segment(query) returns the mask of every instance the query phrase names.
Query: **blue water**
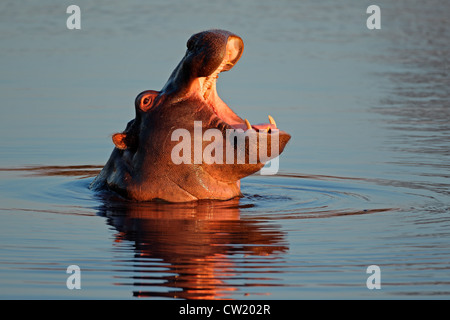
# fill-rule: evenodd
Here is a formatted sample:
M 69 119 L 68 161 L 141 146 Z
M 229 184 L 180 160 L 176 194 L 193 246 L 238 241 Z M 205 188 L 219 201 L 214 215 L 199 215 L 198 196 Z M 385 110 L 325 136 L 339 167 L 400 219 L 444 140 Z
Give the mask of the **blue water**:
M 0 219 L 0 299 L 174 299 L 310 299 L 448 299 L 450 295 L 450 203 L 449 199 L 450 127 L 450 33 L 447 16 L 449 5 L 446 1 L 378 1 L 382 19 L 380 31 L 366 29 L 366 8 L 373 3 L 356 1 L 276 1 L 232 1 L 217 3 L 199 0 L 188 6 L 172 1 L 94 1 L 41 1 L 2 1 L 0 5 Z M 274 116 L 278 125 L 293 136 L 280 159 L 280 170 L 276 176 L 255 175 L 241 180 L 244 199 L 186 204 L 130 203 L 108 194 L 95 194 L 87 187 L 106 161 L 113 147 L 109 136 L 124 129 L 127 122 L 134 117 L 133 98 L 145 89 L 160 90 L 184 53 L 186 41 L 192 34 L 210 28 L 224 28 L 242 36 L 245 46 L 243 57 L 232 71 L 220 75 L 218 82 L 218 94 L 237 113 L 254 123 L 267 122 L 266 114 Z M 66 29 L 66 7 L 73 3 L 81 7 L 81 30 Z M 67 266 L 75 264 L 81 268 L 81 290 L 67 290 Z M 366 268 L 377 264 L 381 271 L 381 289 L 368 290 Z

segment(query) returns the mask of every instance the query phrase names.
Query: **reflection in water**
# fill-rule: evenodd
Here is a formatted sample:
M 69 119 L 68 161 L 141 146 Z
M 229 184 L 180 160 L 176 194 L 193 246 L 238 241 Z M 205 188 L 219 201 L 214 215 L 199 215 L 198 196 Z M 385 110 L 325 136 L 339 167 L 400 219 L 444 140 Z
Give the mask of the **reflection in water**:
M 109 224 L 117 229 L 116 242 L 120 243 L 125 240 L 133 242 L 135 255 L 133 262 L 137 276 L 133 277 L 133 285 L 140 288 L 133 295 L 141 297 L 169 297 L 191 299 L 225 299 L 228 291 L 237 291 L 239 286 L 269 286 L 270 279 L 267 275 L 271 260 L 277 263 L 278 259 L 268 259 L 267 256 L 275 257 L 288 249 L 283 232 L 273 225 L 263 224 L 259 219 L 241 219 L 239 199 L 221 202 L 201 202 L 185 204 L 172 204 L 159 202 L 139 203 L 125 201 L 106 196 L 98 213 L 106 217 Z M 258 277 L 258 267 L 250 264 L 244 268 L 254 269 L 236 272 L 235 260 L 245 263 L 248 256 L 265 256 L 264 276 Z M 250 274 L 248 277 L 241 278 L 243 274 Z M 160 288 L 166 287 L 167 291 Z

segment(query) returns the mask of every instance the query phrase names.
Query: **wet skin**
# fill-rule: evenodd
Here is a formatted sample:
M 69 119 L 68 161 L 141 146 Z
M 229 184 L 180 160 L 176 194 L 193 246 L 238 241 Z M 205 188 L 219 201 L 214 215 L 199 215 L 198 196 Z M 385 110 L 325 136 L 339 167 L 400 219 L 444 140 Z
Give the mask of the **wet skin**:
M 244 48 L 242 39 L 236 35 L 224 30 L 210 30 L 193 35 L 188 41 L 186 54 L 178 65 L 161 91 L 148 90 L 141 93 L 136 97 L 135 103 L 136 117 L 128 123 L 125 131 L 113 135 L 114 149 L 107 163 L 91 185 L 92 189 L 101 190 L 106 189 L 114 191 L 126 198 L 139 201 L 146 201 L 159 199 L 171 202 L 184 202 L 205 199 L 225 200 L 242 196 L 240 189 L 240 179 L 258 171 L 263 167 L 266 161 L 281 153 L 289 140 L 290 135 L 276 127 L 275 121 L 269 116 L 270 123 L 254 125 L 241 118 L 228 107 L 219 97 L 216 90 L 216 83 L 219 73 L 230 70 L 240 58 Z M 218 129 L 222 133 L 223 159 L 226 159 L 226 146 L 234 150 L 234 161 L 230 163 L 209 163 L 195 161 L 193 147 L 190 162 L 175 164 L 172 158 L 172 150 L 181 142 L 172 140 L 172 133 L 177 129 L 186 129 L 191 135 L 191 145 L 198 144 L 194 139 L 194 121 L 201 121 L 203 133 L 208 129 Z M 226 135 L 226 131 L 240 129 L 247 133 L 250 129 L 260 138 L 267 138 L 252 143 L 247 137 L 245 147 L 234 142 Z M 269 157 L 266 159 L 258 155 L 255 163 L 249 160 L 251 151 L 267 147 Z M 272 137 L 275 133 L 279 138 L 274 145 L 276 151 L 272 153 Z M 240 153 L 245 153 L 245 163 L 238 163 L 237 158 Z M 203 151 L 212 142 L 203 140 L 200 145 Z

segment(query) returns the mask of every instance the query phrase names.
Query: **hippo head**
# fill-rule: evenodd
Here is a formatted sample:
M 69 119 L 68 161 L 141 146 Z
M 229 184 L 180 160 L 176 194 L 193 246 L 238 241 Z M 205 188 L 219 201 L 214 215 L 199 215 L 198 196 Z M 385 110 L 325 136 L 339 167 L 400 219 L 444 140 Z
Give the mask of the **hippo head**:
M 232 68 L 242 55 L 244 46 L 241 37 L 224 30 L 210 30 L 193 35 L 188 41 L 186 54 L 178 65 L 161 91 L 148 90 L 141 93 L 135 99 L 136 117 L 127 124 L 125 131 L 113 135 L 114 149 L 107 163 L 90 186 L 96 189 L 108 188 L 129 199 L 141 201 L 161 199 L 172 202 L 181 202 L 205 199 L 216 199 L 225 200 L 240 196 L 240 179 L 260 170 L 266 162 L 280 154 L 289 140 L 291 135 L 278 129 L 274 120 L 269 115 L 269 123 L 265 124 L 252 125 L 232 111 L 219 97 L 216 90 L 216 82 L 219 74 Z

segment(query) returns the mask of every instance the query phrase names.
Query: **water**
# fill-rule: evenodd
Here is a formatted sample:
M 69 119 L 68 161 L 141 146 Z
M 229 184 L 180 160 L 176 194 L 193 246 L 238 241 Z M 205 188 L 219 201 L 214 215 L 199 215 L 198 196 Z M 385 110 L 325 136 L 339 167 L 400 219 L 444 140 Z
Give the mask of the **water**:
M 139 3 L 135 1 L 78 1 L 82 14 L 81 31 L 66 30 L 66 8 L 72 2 L 32 1 L 3 1 L 0 5 L 0 104 L 1 108 L 0 135 L 0 298 L 50 299 L 221 298 L 242 299 L 402 299 L 417 298 L 448 299 L 450 295 L 449 139 L 450 125 L 450 32 L 447 20 L 449 5 L 446 1 L 376 1 L 381 8 L 382 30 L 367 30 L 366 25 L 368 3 L 357 1 L 301 1 L 254 1 L 218 3 L 198 1 L 188 7 L 173 1 Z M 246 47 L 242 58 L 233 70 L 220 76 L 218 84 L 219 95 L 239 114 L 255 123 L 266 122 L 269 113 L 292 138 L 280 160 L 280 172 L 274 176 L 253 175 L 242 180 L 243 199 L 223 202 L 202 202 L 189 204 L 127 203 L 108 194 L 93 194 L 87 187 L 109 157 L 112 147 L 110 135 L 121 130 L 134 115 L 132 104 L 137 93 L 147 89 L 160 89 L 185 52 L 185 43 L 191 34 L 210 28 L 225 28 L 242 36 Z M 81 268 L 81 290 L 68 290 L 66 268 L 74 263 Z M 381 268 L 381 290 L 368 290 L 366 267 L 376 264 Z

